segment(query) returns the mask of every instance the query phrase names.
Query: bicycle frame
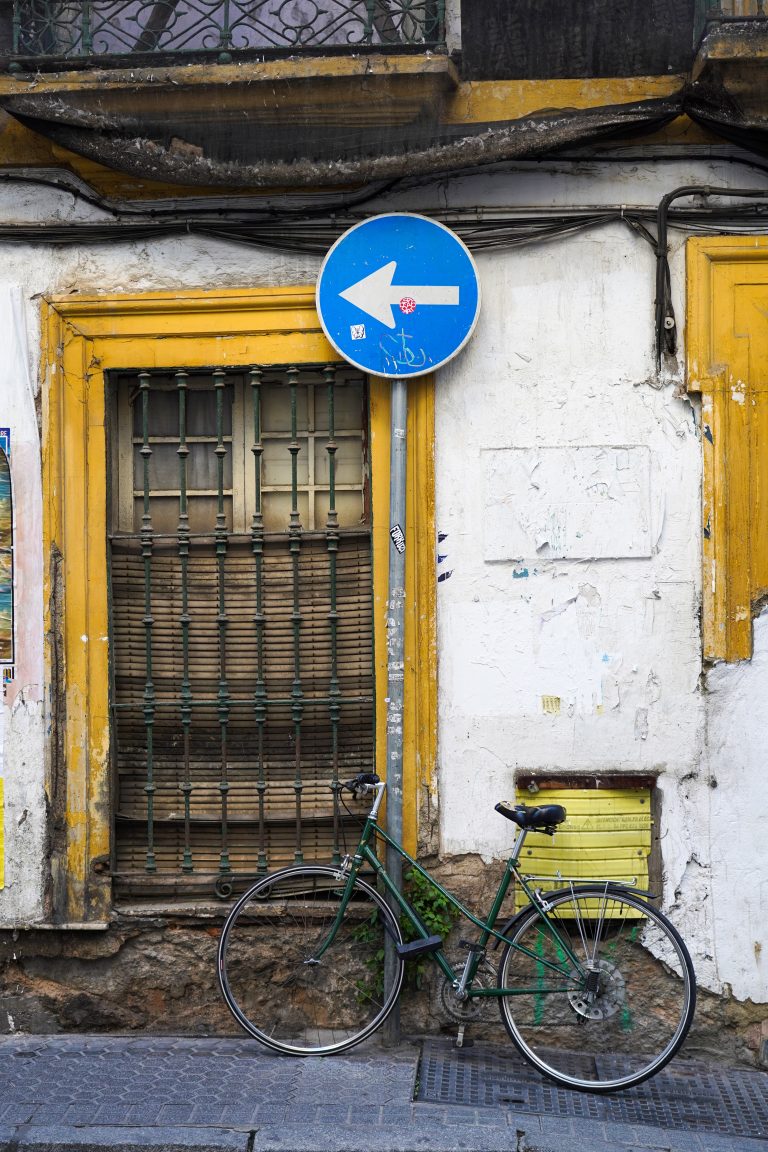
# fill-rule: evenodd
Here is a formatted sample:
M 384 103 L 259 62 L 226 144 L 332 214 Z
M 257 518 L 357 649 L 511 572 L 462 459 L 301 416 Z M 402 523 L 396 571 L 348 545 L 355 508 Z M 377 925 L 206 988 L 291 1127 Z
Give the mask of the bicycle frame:
M 355 854 L 346 857 L 339 870 L 346 881 L 338 913 L 327 938 L 314 956 L 318 960 L 332 943 L 351 897 L 355 881 L 365 863 L 369 865 L 392 899 L 409 920 L 420 937 L 425 940 L 430 934 L 408 901 L 396 887 L 371 845 L 379 837 L 434 887 L 461 915 L 480 930 L 480 936 L 470 951 L 462 973 L 458 975 L 441 948 L 432 955 L 434 960 L 457 991 L 459 998 L 495 997 L 541 993 L 541 988 L 473 988 L 472 983 L 489 941 L 493 939 L 506 944 L 563 977 L 563 987 L 547 987 L 546 993 L 566 992 L 579 985 L 586 974 L 583 962 L 574 953 L 567 938 L 562 935 L 547 915 L 547 905 L 526 882 L 518 868 L 519 857 L 527 835 L 526 828 L 519 831 L 488 915 L 485 921 L 478 917 L 447 890 L 416 860 L 378 824 L 378 811 L 386 787 L 383 783 L 375 786 L 377 796 L 366 820 Z M 555 964 L 514 942 L 495 928 L 502 905 L 513 879 L 520 883 L 528 899 L 568 962 L 568 966 Z

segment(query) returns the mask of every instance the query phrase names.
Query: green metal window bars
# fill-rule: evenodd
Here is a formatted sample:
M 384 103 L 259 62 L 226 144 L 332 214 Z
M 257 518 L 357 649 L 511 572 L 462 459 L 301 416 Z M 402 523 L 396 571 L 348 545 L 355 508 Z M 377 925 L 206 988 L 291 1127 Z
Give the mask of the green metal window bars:
M 105 57 L 144 54 L 216 54 L 221 63 L 247 51 L 271 54 L 309 50 L 356 51 L 368 48 L 445 50 L 445 0 L 232 0 L 13 0 L 12 36 L 0 35 L 12 41 L 12 55 L 21 58 L 59 57 L 81 63 L 98 58 L 103 67 Z
M 694 15 L 694 46 L 698 45 L 704 32 L 710 25 L 753 20 L 768 20 L 768 0 L 696 0 Z
M 344 833 L 332 790 L 342 778 L 374 767 L 372 577 L 366 386 L 362 377 L 344 365 L 327 365 L 121 374 L 112 381 L 110 581 L 111 604 L 113 749 L 116 805 L 113 869 L 118 895 L 182 895 L 225 887 L 284 864 L 341 859 Z

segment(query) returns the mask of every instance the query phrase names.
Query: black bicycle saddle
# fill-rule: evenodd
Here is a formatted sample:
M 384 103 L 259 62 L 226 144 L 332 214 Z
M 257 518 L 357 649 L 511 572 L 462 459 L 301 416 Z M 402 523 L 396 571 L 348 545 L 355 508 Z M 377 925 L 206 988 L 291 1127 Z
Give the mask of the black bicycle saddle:
M 530 807 L 520 804 L 514 805 L 503 801 L 495 805 L 495 810 L 524 829 L 542 829 L 549 828 L 562 823 L 566 820 L 566 811 L 562 806 L 554 804 Z

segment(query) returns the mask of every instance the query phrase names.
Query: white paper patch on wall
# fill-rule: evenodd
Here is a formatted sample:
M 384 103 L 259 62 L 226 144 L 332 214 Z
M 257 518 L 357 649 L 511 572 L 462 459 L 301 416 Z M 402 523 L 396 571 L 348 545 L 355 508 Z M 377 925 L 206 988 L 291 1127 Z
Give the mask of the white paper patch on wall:
M 483 451 L 484 497 L 484 560 L 490 562 L 540 558 L 565 559 L 635 558 L 651 556 L 653 548 L 651 517 L 650 451 L 647 447 L 581 446 L 574 447 L 508 448 Z

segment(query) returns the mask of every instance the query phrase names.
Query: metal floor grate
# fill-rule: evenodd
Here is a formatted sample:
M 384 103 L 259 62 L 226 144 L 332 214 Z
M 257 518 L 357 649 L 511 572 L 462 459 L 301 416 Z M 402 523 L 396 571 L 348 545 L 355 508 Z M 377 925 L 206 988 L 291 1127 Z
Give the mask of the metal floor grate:
M 456 1050 L 448 1040 L 427 1040 L 423 1046 L 417 1101 L 468 1106 L 503 1106 L 513 1112 L 591 1119 L 600 1121 L 700 1131 L 768 1140 L 768 1074 L 679 1058 L 657 1076 L 638 1087 L 605 1097 L 566 1090 L 547 1080 L 512 1051 L 482 1047 Z

